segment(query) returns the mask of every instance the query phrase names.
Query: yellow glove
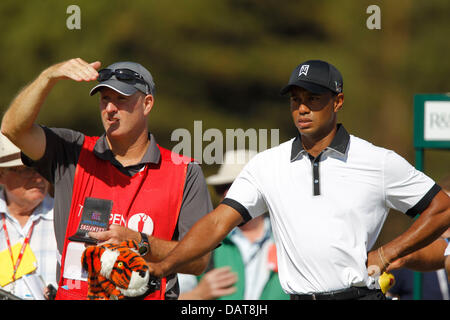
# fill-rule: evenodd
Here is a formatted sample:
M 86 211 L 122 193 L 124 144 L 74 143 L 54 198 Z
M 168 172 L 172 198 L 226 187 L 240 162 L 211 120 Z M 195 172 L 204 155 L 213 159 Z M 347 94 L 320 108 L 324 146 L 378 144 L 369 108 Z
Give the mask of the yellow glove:
M 384 295 L 390 288 L 392 288 L 395 284 L 395 278 L 393 274 L 384 272 L 383 273 L 379 278 L 378 280 L 380 287 Z

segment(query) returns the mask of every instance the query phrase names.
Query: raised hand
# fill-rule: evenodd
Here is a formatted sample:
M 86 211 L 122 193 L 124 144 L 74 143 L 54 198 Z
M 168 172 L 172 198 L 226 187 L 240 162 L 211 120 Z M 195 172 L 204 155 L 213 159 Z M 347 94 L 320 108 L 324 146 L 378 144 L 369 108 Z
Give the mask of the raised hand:
M 101 67 L 101 62 L 97 61 L 89 63 L 80 58 L 75 58 L 54 65 L 45 70 L 44 73 L 48 78 L 50 80 L 56 80 L 69 79 L 80 82 L 83 81 L 93 81 L 97 79 L 98 75 L 97 70 Z

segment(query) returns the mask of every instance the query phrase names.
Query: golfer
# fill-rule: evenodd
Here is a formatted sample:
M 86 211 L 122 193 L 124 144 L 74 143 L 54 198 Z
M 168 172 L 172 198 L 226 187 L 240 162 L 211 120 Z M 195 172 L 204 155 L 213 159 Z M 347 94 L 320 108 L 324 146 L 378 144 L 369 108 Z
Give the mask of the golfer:
M 260 153 L 251 159 L 234 182 L 223 201 L 216 209 L 199 220 L 169 255 L 161 262 L 149 265 L 153 274 L 159 277 L 173 273 L 184 264 L 214 249 L 233 228 L 264 213 L 269 212 L 277 249 L 280 282 L 284 291 L 296 300 L 331 299 L 385 299 L 378 285 L 377 276 L 393 261 L 430 243 L 445 231 L 450 223 L 450 199 L 433 180 L 417 170 L 395 152 L 379 147 L 348 133 L 343 125 L 337 123 L 337 116 L 344 104 L 343 81 L 341 73 L 332 65 L 324 61 L 310 60 L 298 65 L 291 74 L 288 84 L 282 89 L 281 94 L 290 94 L 290 109 L 293 121 L 298 130 L 298 135 L 285 143 Z M 390 242 L 371 252 L 390 208 L 398 210 L 411 217 L 420 216 L 408 230 Z

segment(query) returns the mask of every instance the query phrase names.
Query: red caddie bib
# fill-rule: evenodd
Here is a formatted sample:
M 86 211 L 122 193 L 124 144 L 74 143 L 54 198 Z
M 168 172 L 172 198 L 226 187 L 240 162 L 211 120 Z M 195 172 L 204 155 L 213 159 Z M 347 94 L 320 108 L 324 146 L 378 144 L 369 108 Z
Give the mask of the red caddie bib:
M 65 271 L 68 247 L 72 242 L 68 240 L 69 236 L 75 233 L 79 224 L 85 197 L 91 197 L 112 200 L 113 204 L 110 219 L 110 224 L 118 224 L 156 237 L 165 240 L 172 240 L 176 226 L 181 205 L 188 163 L 190 159 L 182 157 L 183 161 L 172 161 L 172 152 L 159 146 L 161 157 L 159 164 L 147 164 L 145 169 L 131 177 L 122 173 L 108 161 L 99 158 L 94 154 L 93 150 L 98 137 L 90 137 L 86 136 L 81 151 L 75 173 L 70 214 L 67 227 L 63 252 L 61 262 L 61 275 L 56 300 L 82 300 L 87 299 L 87 281 L 70 279 L 65 277 Z M 149 295 L 144 299 L 165 299 L 166 279 L 161 280 L 161 289 Z M 178 160 L 182 156 L 175 155 Z

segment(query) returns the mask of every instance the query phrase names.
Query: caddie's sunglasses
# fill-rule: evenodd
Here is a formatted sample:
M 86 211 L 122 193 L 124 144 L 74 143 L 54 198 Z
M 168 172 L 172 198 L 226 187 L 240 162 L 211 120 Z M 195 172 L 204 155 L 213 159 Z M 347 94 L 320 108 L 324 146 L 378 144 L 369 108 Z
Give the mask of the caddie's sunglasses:
M 114 75 L 118 81 L 129 82 L 133 83 L 136 82 L 140 82 L 146 85 L 147 89 L 149 89 L 149 84 L 144 80 L 143 76 L 136 72 L 132 70 L 123 68 L 124 69 L 114 69 L 116 70 L 108 69 L 103 69 L 99 71 L 99 75 L 97 79 L 100 83 L 109 79 Z

